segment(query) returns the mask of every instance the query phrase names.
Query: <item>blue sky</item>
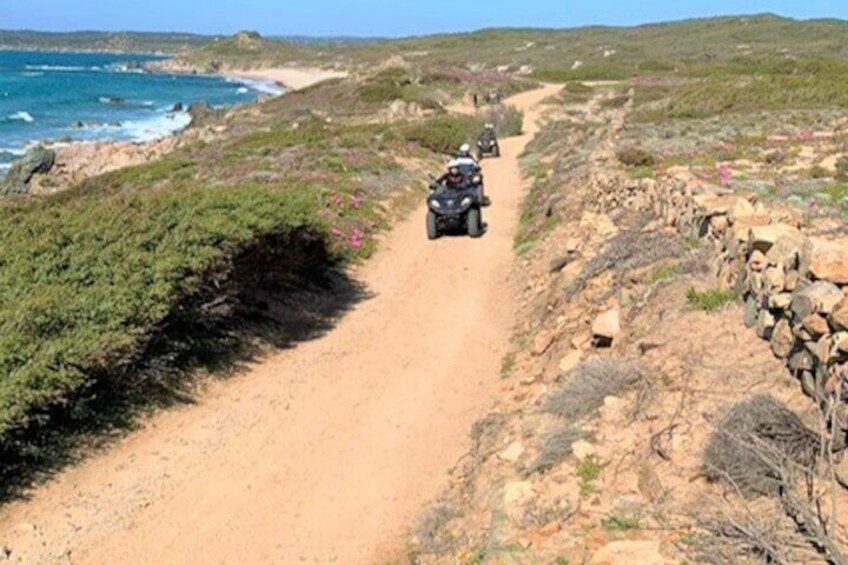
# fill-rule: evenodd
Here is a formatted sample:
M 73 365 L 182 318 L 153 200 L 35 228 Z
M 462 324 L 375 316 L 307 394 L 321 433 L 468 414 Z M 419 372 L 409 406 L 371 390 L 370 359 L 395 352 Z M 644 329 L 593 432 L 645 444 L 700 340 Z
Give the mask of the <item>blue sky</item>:
M 330 35 L 395 36 L 436 32 L 470 30 L 494 26 L 572 27 L 593 24 L 627 25 L 700 16 L 769 12 L 800 18 L 837 17 L 848 19 L 848 0 L 773 0 L 769 1 L 687 0 L 382 0 L 0 0 L 0 29 L 78 30 L 83 29 L 116 30 L 177 31 L 228 34 L 241 29 L 257 30 L 266 35 Z

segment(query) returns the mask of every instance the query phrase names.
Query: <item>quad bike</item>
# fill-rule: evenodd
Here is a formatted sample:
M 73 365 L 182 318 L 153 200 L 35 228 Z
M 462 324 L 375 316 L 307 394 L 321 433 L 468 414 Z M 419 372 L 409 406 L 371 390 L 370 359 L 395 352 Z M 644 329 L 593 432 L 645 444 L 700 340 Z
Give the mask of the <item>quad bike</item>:
M 448 232 L 464 232 L 473 238 L 482 237 L 484 230 L 482 220 L 480 196 L 478 187 L 470 183 L 466 183 L 456 188 L 450 187 L 443 183 L 434 182 L 430 186 L 431 192 L 427 199 L 428 209 L 426 222 L 428 239 L 433 240 Z
M 491 157 L 496 158 L 500 157 L 500 149 L 498 140 L 494 137 L 485 138 L 484 136 L 477 140 L 477 150 L 478 160 L 481 160 L 485 157 Z

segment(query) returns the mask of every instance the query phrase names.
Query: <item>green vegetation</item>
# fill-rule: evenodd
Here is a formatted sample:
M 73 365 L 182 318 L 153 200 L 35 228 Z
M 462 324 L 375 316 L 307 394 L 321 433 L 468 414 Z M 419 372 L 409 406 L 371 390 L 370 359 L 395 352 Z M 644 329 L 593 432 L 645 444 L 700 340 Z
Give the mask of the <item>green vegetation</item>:
M 480 119 L 468 116 L 449 115 L 437 117 L 426 122 L 415 124 L 409 127 L 405 133 L 406 139 L 437 153 L 448 154 L 455 153 L 458 147 L 464 143 L 472 143 L 483 127 L 483 123 Z
M 601 473 L 605 467 L 596 457 L 590 456 L 583 460 L 578 467 L 576 471 L 576 475 L 579 480 L 579 488 L 581 495 L 585 497 L 595 492 L 595 482 L 599 478 Z
M 733 291 L 722 289 L 709 289 L 705 291 L 699 291 L 693 287 L 690 287 L 687 292 L 687 299 L 690 303 L 707 312 L 714 312 L 735 301 L 737 297 Z
M 0 49 L 23 50 L 53 50 L 83 52 L 88 51 L 100 51 L 130 53 L 164 53 L 168 54 L 181 53 L 196 49 L 221 38 L 214 36 L 206 36 L 184 33 L 109 32 L 95 32 L 91 31 L 54 33 L 18 30 L 0 30 Z
M 603 522 L 602 524 L 605 529 L 613 531 L 620 531 L 624 532 L 634 530 L 641 528 L 641 521 L 638 517 L 632 516 L 608 516 Z
M 647 281 L 650 284 L 655 284 L 671 280 L 685 273 L 685 269 L 683 265 L 677 263 L 664 266 L 658 268 L 652 272 Z
M 651 153 L 643 149 L 634 147 L 628 147 L 617 152 L 616 156 L 620 163 L 629 167 L 653 167 L 656 163 L 656 159 Z

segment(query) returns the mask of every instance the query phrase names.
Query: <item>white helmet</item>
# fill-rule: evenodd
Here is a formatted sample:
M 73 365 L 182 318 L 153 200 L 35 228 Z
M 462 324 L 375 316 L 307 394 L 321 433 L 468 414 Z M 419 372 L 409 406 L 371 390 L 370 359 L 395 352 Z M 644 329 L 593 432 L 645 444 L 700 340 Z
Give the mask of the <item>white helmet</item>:
M 470 145 L 466 143 L 464 143 L 460 148 L 459 150 L 461 154 L 465 154 L 470 152 Z
M 459 168 L 460 163 L 459 162 L 459 161 L 454 159 L 449 162 L 447 168 L 450 169 L 455 168 Z

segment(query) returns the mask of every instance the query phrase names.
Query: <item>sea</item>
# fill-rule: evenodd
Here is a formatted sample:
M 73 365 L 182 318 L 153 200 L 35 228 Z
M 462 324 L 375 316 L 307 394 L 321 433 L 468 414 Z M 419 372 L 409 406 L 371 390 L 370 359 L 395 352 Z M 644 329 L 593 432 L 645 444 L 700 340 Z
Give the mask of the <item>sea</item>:
M 174 111 L 179 102 L 186 109 L 190 103 L 202 101 L 217 107 L 249 102 L 263 95 L 279 95 L 283 91 L 273 83 L 246 79 L 199 75 L 179 75 L 146 71 L 143 66 L 158 57 L 146 55 L 0 51 L 0 177 L 10 166 L 11 162 L 24 154 L 29 146 L 42 142 L 56 142 L 63 143 L 92 140 L 150 141 L 170 135 L 186 127 L 190 120 L 186 110 Z

